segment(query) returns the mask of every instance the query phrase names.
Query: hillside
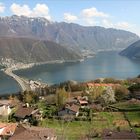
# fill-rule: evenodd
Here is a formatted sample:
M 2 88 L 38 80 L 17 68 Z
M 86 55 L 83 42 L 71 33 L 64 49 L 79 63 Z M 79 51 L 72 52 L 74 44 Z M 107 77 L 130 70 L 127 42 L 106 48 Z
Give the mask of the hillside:
M 0 58 L 10 58 L 19 62 L 23 62 L 27 63 L 34 62 L 41 62 L 53 60 L 76 60 L 84 57 L 82 56 L 89 55 L 95 53 L 99 51 L 116 50 L 121 50 L 125 48 L 139 39 L 139 37 L 135 34 L 127 31 L 108 28 L 108 29 L 101 27 L 92 26 L 87 27 L 72 23 L 59 22 L 51 22 L 44 18 L 31 18 L 23 16 L 17 16 L 16 15 L 9 17 L 1 17 L 0 20 Z
M 76 60 L 81 58 L 80 56 L 71 50 L 69 50 L 62 46 L 53 42 L 49 41 L 39 40 L 24 38 L 8 38 L 2 37 L 4 38 L 0 38 L 0 58 L 7 58 L 15 60 L 18 62 L 30 63 L 33 62 L 43 62 L 55 60 Z
M 140 40 L 132 44 L 127 48 L 120 53 L 121 55 L 126 56 L 133 59 L 140 59 Z
M 140 39 L 139 38 L 136 34 L 126 31 L 122 30 L 118 30 L 110 28 L 106 28 L 95 26 L 83 26 L 76 24 L 72 23 L 58 22 L 51 22 L 44 18 L 31 18 L 23 16 L 19 16 L 13 15 L 15 16 L 8 17 L 4 17 L 0 18 L 0 36 L 9 36 L 34 38 L 52 41 L 64 46 L 67 47 L 74 49 L 74 51 L 80 51 L 84 49 L 87 49 L 96 52 L 100 50 L 120 49 L 124 49 L 125 48 L 136 41 Z

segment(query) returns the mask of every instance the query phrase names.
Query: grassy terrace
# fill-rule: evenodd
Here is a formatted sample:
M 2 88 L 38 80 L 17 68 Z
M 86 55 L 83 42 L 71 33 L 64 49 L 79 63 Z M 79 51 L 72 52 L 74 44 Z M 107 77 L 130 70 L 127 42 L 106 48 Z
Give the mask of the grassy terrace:
M 140 110 L 140 102 L 133 102 L 125 101 L 127 102 L 121 102 L 113 105 L 111 106 L 115 107 L 119 109 L 132 110 Z
M 126 112 L 126 114 L 130 122 L 133 127 L 135 132 L 136 132 L 140 139 L 140 111 L 136 112 Z
M 64 121 L 52 120 L 46 120 L 46 119 L 41 122 L 40 125 L 44 127 L 54 128 L 56 131 L 58 136 L 62 139 L 60 134 L 62 134 L 66 137 L 64 139 L 72 140 L 76 140 L 81 138 L 88 134 L 90 134 L 89 133 L 91 129 L 94 133 L 95 131 L 97 132 L 99 137 L 95 139 L 94 137 L 94 140 L 102 139 L 101 138 L 101 134 L 102 130 L 106 128 L 113 129 L 117 129 L 117 125 L 118 127 L 119 125 L 121 130 L 127 129 L 125 130 L 130 130 L 128 123 L 124 120 L 124 117 L 122 113 L 116 112 L 98 112 L 100 113 L 93 114 L 93 118 L 91 122 L 85 121 L 74 121 L 66 123 L 62 122 Z

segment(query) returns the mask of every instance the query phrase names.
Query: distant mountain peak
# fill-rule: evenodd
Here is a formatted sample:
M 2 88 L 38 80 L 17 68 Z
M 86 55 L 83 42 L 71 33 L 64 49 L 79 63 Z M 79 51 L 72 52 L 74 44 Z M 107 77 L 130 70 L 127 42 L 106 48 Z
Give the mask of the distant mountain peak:
M 41 51 L 43 50 L 42 46 L 46 46 L 47 47 L 46 52 L 49 46 L 44 45 L 43 41 L 48 41 L 52 42 L 51 44 L 57 43 L 55 49 L 59 49 L 53 51 L 58 53 L 54 54 L 60 56 L 59 55 L 59 51 L 58 51 L 61 47 L 61 53 L 62 57 L 67 58 L 64 54 L 69 54 L 69 58 L 74 59 L 85 56 L 85 55 L 81 54 L 85 51 L 88 56 L 87 52 L 92 52 L 89 54 L 93 54 L 99 51 L 115 50 L 119 50 L 125 48 L 136 41 L 139 40 L 139 36 L 133 33 L 126 31 L 122 30 L 118 30 L 109 28 L 107 29 L 103 27 L 95 26 L 83 26 L 73 23 L 59 22 L 55 22 L 49 21 L 45 18 L 41 17 L 31 17 L 12 15 L 14 16 L 6 17 L 1 17 L 0 20 L 0 39 L 4 37 L 7 38 L 4 45 L 7 46 L 7 51 L 9 51 L 10 52 L 4 54 L 4 52 L 2 54 L 2 50 L 4 50 L 1 45 L 0 43 L 0 49 L 1 55 L 5 55 L 6 58 L 9 58 L 9 56 L 15 55 L 15 59 L 16 57 L 14 50 L 14 49 L 18 50 L 18 46 L 23 52 L 24 47 L 29 46 L 27 47 L 31 47 L 31 41 L 32 39 L 41 41 L 36 48 L 40 53 L 36 55 L 36 60 L 34 57 L 34 62 L 39 60 L 47 60 L 45 59 L 45 55 L 42 55 L 45 52 Z M 51 49 L 51 54 L 46 53 L 45 54 L 51 59 L 57 58 L 57 57 L 53 55 L 52 56 L 53 52 Z M 14 46 L 16 45 L 13 41 L 20 45 L 15 47 Z M 26 54 L 25 53 L 25 57 L 28 53 L 28 52 L 24 50 Z M 10 37 L 13 40 L 8 41 Z M 20 39 L 24 37 L 24 41 Z M 41 59 L 41 55 L 44 56 Z M 52 46 L 54 45 L 49 45 Z

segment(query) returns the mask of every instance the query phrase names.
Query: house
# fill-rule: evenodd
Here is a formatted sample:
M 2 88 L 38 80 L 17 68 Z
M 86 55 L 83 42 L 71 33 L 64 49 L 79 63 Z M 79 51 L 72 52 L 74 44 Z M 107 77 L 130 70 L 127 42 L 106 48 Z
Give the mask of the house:
M 0 100 L 0 116 L 7 116 L 11 113 L 14 106 L 12 105 L 12 101 L 10 100 Z
M 72 115 L 76 116 L 76 118 L 79 114 L 79 109 L 80 107 L 78 105 L 74 104 L 71 105 L 67 104 L 66 105 L 64 108 L 65 109 L 63 109 L 58 112 L 58 116 Z
M 21 125 L 18 125 L 16 129 L 14 134 L 8 139 L 11 140 L 57 140 L 57 137 L 54 130 L 49 128 L 35 127 L 25 127 Z
M 107 129 L 106 128 L 103 132 L 102 137 L 103 140 L 138 140 L 137 135 L 133 132 L 125 130 L 121 131 L 114 131 Z
M 28 120 L 33 117 L 36 117 L 34 118 L 38 117 L 39 111 L 39 110 L 33 107 L 24 107 L 20 106 L 15 113 L 14 116 L 15 117 L 17 121 L 23 121 Z
M 16 129 L 17 125 L 16 123 L 0 123 L 0 140 L 8 138 L 13 135 Z
M 78 104 L 80 104 L 81 108 L 83 108 L 88 105 L 88 99 L 89 98 L 85 97 L 78 96 L 77 99 Z
M 100 87 L 104 89 L 108 88 L 106 87 L 111 87 L 112 88 L 118 86 L 120 86 L 120 84 L 114 84 L 110 83 L 104 84 L 106 83 L 99 83 L 90 82 L 86 83 L 87 90 L 91 91 L 95 88 L 99 88 Z

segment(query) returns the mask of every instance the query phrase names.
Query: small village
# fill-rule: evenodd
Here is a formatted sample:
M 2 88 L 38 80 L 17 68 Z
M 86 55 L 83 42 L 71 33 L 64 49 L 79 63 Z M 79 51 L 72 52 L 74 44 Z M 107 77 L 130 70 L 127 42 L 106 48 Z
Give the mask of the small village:
M 121 139 L 138 140 L 140 137 L 140 77 L 138 77 L 125 80 L 118 80 L 111 78 L 98 79 L 91 81 L 81 83 L 74 81 L 69 81 L 55 85 L 48 85 L 44 86 L 40 89 L 38 89 L 39 83 L 35 83 L 34 81 L 30 81 L 30 85 L 37 85 L 37 88 L 33 87 L 31 91 L 25 91 L 17 94 L 13 94 L 1 97 L 0 102 L 0 139 L 3 140 L 101 140 L 108 140 Z

